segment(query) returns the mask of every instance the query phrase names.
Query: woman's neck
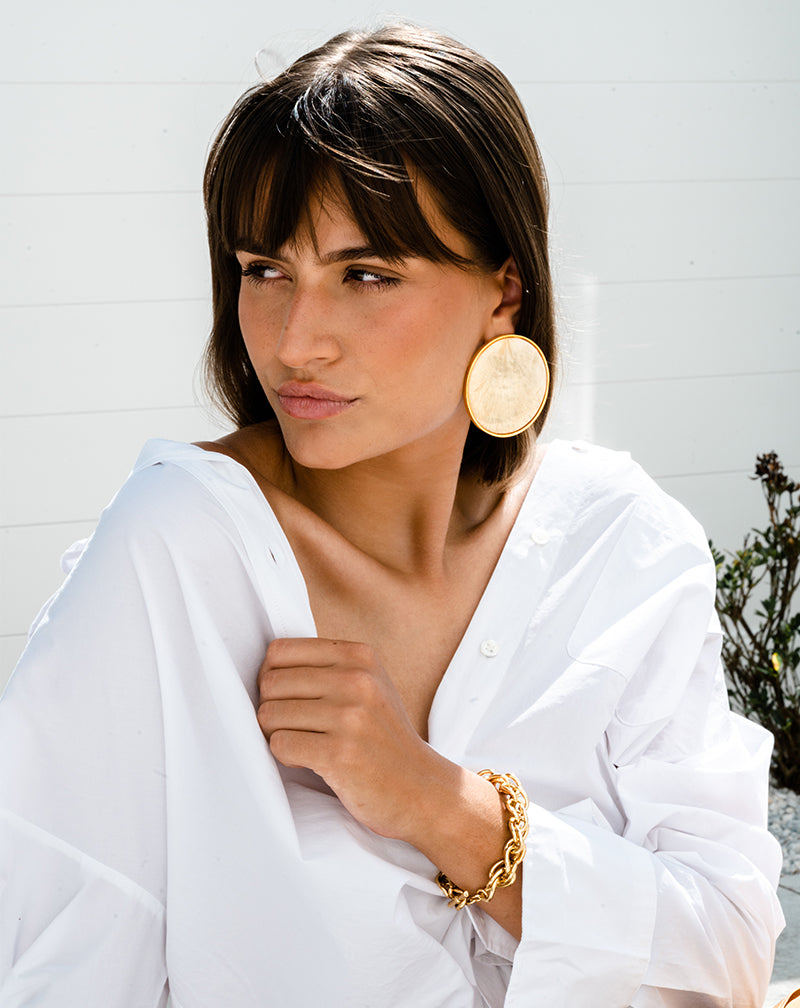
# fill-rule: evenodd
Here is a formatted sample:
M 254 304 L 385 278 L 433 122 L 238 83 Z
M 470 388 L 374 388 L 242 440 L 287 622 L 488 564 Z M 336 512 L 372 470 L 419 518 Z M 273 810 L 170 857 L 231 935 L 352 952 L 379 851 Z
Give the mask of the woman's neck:
M 333 470 L 306 469 L 289 462 L 293 485 L 283 488 L 362 552 L 384 566 L 405 575 L 418 575 L 436 580 L 446 575 L 448 551 L 459 545 L 491 516 L 503 496 L 503 490 L 482 485 L 475 478 L 463 477 L 460 472 L 460 454 L 452 451 L 418 457 L 414 451 L 405 450 L 381 458 L 367 460 L 346 468 Z

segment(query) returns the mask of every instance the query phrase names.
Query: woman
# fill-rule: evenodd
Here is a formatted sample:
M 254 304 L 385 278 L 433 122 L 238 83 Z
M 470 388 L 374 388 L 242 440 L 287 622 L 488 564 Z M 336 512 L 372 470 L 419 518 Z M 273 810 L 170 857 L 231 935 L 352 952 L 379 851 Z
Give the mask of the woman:
M 37 626 L 2 705 L 4 832 L 3 1005 L 114 1005 L 239 1006 L 761 1005 L 780 923 L 775 891 L 780 852 L 764 829 L 769 737 L 727 711 L 714 612 L 714 571 L 701 529 L 624 455 L 576 444 L 534 444 L 547 412 L 556 354 L 547 249 L 545 180 L 524 112 L 505 77 L 478 55 L 433 33 L 399 27 L 338 37 L 242 98 L 225 122 L 208 161 L 205 191 L 214 282 L 214 325 L 207 356 L 209 380 L 237 429 L 213 445 L 150 444 Z

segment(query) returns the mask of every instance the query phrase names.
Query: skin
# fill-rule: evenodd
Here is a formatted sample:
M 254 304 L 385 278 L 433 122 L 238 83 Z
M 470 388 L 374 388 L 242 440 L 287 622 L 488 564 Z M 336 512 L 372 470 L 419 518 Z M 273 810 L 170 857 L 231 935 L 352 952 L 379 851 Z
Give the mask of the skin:
M 236 255 L 244 272 L 239 303 L 240 325 L 250 358 L 278 421 L 246 428 L 204 447 L 231 455 L 251 470 L 280 520 L 304 574 L 319 637 L 272 641 L 259 673 L 258 721 L 275 758 L 285 765 L 308 767 L 324 778 L 354 818 L 376 833 L 411 843 L 460 886 L 470 891 L 483 885 L 508 838 L 503 805 L 493 785 L 443 757 L 427 744 L 427 724 L 433 697 L 493 571 L 539 460 L 501 491 L 460 476 L 459 467 L 469 422 L 461 394 L 468 362 L 482 342 L 513 331 L 522 291 L 513 260 L 491 274 L 415 258 L 390 263 L 371 254 L 348 211 L 329 195 L 309 206 L 315 241 L 305 229 L 273 258 L 243 249 Z M 521 934 L 521 904 L 518 880 L 481 906 L 513 935 Z M 430 197 L 423 206 L 446 244 L 468 254 L 466 239 L 440 218 Z M 323 416 L 291 415 L 319 408 L 297 392 L 310 387 L 322 401 Z

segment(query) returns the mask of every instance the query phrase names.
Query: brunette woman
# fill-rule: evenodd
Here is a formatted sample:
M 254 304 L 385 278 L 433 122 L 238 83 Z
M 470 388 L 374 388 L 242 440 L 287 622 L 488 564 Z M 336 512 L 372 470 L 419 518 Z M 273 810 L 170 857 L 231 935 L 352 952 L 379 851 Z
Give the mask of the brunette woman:
M 409 26 L 339 36 L 244 96 L 225 121 L 210 156 L 204 183 L 214 283 L 214 324 L 207 356 L 209 381 L 236 430 L 215 444 L 150 443 L 37 626 L 0 709 L 1 1005 L 151 1007 L 171 999 L 176 1008 L 572 1006 L 753 1006 L 762 1004 L 781 916 L 774 894 L 781 856 L 764 826 L 770 738 L 727 710 L 714 605 L 714 569 L 701 528 L 624 454 L 575 443 L 540 443 L 557 364 L 548 256 L 546 183 L 536 145 L 516 94 L 497 68 L 456 42 Z

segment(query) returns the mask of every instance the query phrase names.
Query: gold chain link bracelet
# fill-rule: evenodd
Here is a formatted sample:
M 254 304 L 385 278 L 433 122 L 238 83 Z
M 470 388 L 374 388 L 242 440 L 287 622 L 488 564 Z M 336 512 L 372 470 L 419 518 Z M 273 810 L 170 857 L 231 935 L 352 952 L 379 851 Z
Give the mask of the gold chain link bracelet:
M 528 798 L 518 779 L 512 774 L 498 774 L 490 770 L 481 770 L 479 775 L 489 780 L 503 797 L 508 816 L 508 827 L 511 837 L 504 848 L 503 857 L 491 868 L 486 885 L 472 894 L 458 887 L 441 871 L 435 880 L 449 900 L 450 905 L 459 910 L 477 902 L 491 900 L 497 888 L 508 886 L 515 881 L 517 869 L 526 854 L 525 842 L 528 832 L 528 820 L 527 816 Z

